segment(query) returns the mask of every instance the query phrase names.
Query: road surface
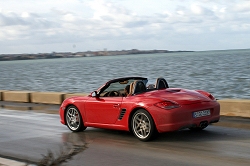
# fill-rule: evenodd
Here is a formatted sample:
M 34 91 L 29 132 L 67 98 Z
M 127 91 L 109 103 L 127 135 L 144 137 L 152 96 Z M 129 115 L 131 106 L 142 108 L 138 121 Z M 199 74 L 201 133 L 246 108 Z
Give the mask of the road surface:
M 100 129 L 88 128 L 83 132 L 77 133 L 73 133 L 65 126 L 59 123 L 59 114 L 53 114 L 42 113 L 46 107 L 38 107 L 42 110 L 36 111 L 32 110 L 33 106 L 26 108 L 22 106 L 16 105 L 16 109 L 22 107 L 19 111 L 12 107 L 10 109 L 2 105 L 0 108 L 0 157 L 12 159 L 24 162 L 36 163 L 40 160 L 50 151 L 57 157 L 63 151 L 69 151 L 73 148 L 86 146 L 88 148 L 72 157 L 73 158 L 62 165 L 97 166 L 103 165 L 112 166 L 128 166 L 135 165 L 139 166 L 152 165 L 156 166 L 169 165 L 201 166 L 220 165 L 231 166 L 250 165 L 250 120 L 239 118 L 222 118 L 218 125 L 208 126 L 204 131 L 198 132 L 193 132 L 186 130 L 175 132 L 160 134 L 156 140 L 149 142 L 142 142 L 138 140 L 130 133 L 126 132 Z M 57 106 L 53 107 L 55 113 Z

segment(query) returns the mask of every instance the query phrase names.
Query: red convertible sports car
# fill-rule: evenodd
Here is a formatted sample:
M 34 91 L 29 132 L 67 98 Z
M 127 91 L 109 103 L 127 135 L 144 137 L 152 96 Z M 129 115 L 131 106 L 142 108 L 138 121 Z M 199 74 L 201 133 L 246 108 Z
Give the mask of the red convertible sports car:
M 61 123 L 68 126 L 69 129 L 75 132 L 82 131 L 87 127 L 91 127 L 111 129 L 130 131 L 141 141 L 147 141 L 153 138 L 158 133 L 181 130 L 187 128 L 191 130 L 201 130 L 207 127 L 209 124 L 218 122 L 220 118 L 220 105 L 210 93 L 200 90 L 190 90 L 178 88 L 169 88 L 167 81 L 163 78 L 158 78 L 155 84 L 151 84 L 147 85 L 148 79 L 141 77 L 126 77 L 110 80 L 88 96 L 82 97 L 75 97 L 67 98 L 62 104 L 60 108 L 60 115 Z

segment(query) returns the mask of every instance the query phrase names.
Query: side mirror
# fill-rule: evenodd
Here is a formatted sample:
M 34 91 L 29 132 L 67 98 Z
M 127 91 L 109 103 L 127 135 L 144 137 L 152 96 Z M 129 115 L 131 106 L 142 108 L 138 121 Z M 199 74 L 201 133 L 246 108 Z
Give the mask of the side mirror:
M 91 97 L 99 97 L 97 93 L 97 91 L 93 91 L 91 94 Z

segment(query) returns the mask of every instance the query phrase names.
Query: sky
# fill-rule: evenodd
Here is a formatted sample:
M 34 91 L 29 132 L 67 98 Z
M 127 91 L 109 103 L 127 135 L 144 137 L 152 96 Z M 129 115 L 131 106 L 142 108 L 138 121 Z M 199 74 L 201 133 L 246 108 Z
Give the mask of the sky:
M 115 50 L 124 50 L 135 49 L 144 50 L 161 49 L 175 51 L 182 50 L 197 51 L 214 50 L 237 49 L 245 49 L 250 48 L 250 0 L 0 0 L 0 54 L 42 53 L 59 52 L 75 52 L 90 51 Z

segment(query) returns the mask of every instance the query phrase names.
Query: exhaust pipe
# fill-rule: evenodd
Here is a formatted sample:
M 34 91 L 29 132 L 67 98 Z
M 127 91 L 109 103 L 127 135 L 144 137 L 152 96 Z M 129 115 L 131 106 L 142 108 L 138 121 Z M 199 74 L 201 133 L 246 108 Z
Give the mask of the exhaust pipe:
M 207 121 L 204 121 L 200 122 L 200 123 L 199 127 L 202 128 L 206 128 L 208 126 L 208 122 Z

